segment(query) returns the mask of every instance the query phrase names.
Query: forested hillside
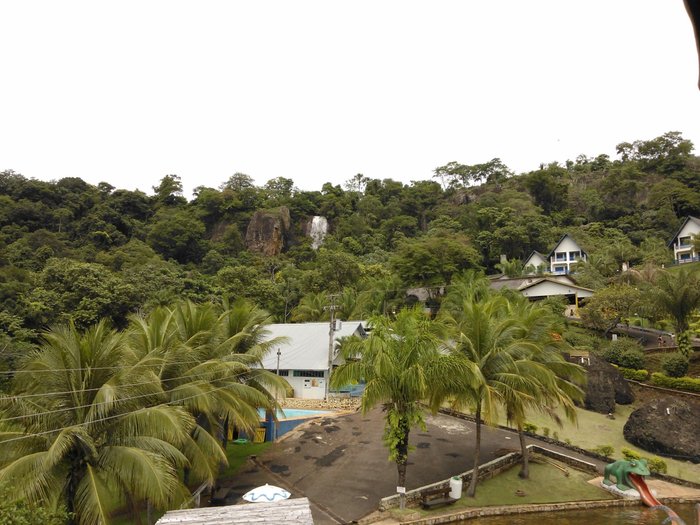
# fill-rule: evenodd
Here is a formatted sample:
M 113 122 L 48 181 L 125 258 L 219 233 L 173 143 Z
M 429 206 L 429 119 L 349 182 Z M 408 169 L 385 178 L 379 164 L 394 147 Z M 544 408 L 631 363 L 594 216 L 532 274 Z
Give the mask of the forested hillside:
M 279 322 L 323 319 L 328 292 L 339 293 L 340 318 L 358 317 L 399 307 L 411 286 L 448 284 L 455 273 L 467 268 L 517 272 L 517 263 L 499 263 L 502 254 L 511 260 L 525 258 L 533 249 L 547 253 L 563 233 L 570 233 L 590 255 L 590 262 L 579 270 L 578 279 L 583 286 L 600 288 L 619 270 L 621 263 L 668 262 L 672 254 L 665 245 L 684 216 L 700 214 L 700 158 L 693 156 L 693 144 L 672 131 L 652 140 L 618 144 L 618 158 L 581 156 L 567 163 L 542 165 L 528 173 L 514 174 L 498 158 L 475 166 L 451 162 L 435 169 L 434 179 L 404 184 L 391 179 L 370 179 L 358 174 L 341 186 L 327 183 L 318 191 L 297 191 L 294 180 L 278 177 L 257 188 L 249 175 L 236 173 L 217 188 L 197 187 L 191 202 L 182 196 L 182 183 L 178 175 L 166 175 L 151 194 L 118 189 L 118 180 L 92 186 L 75 177 L 45 183 L 11 171 L 0 172 L 0 347 L 5 355 L 16 354 L 45 327 L 70 320 L 83 329 L 106 317 L 119 329 L 131 314 L 182 299 L 248 298 L 272 313 Z M 281 236 L 281 254 L 270 256 L 249 250 L 246 244 L 247 227 L 257 210 L 279 215 L 282 206 L 289 210 L 289 229 Z M 312 249 L 308 228 L 313 215 L 326 217 L 330 229 L 320 249 Z

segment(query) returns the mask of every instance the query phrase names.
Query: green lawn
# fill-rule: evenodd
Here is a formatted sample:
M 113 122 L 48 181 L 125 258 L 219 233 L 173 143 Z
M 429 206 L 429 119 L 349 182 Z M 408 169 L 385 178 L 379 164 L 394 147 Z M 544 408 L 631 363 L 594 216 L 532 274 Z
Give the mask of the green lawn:
M 229 443 L 226 452 L 229 464 L 227 468 L 223 470 L 219 477 L 221 479 L 226 479 L 232 477 L 235 473 L 245 462 L 248 457 L 252 455 L 259 455 L 271 445 L 271 442 L 255 443 L 247 442 L 249 443 L 241 444 Z
M 447 509 L 451 512 L 455 512 L 462 508 L 507 505 L 549 503 L 574 501 L 614 499 L 610 493 L 587 482 L 595 475 L 568 468 L 568 476 L 550 463 L 532 462 L 530 466 L 530 477 L 526 481 L 518 476 L 520 465 L 515 466 L 493 478 L 480 482 L 477 486 L 475 498 L 466 497 L 467 485 L 464 485 L 461 499 L 449 507 L 440 507 L 429 511 L 418 508 L 412 508 L 402 511 L 395 509 L 390 512 L 397 517 L 419 514 L 423 517 L 433 514 L 444 513 Z M 518 496 L 515 491 L 521 491 L 524 495 Z M 561 466 L 566 466 L 557 462 Z
M 608 492 L 587 482 L 596 475 L 569 468 L 560 463 L 556 463 L 566 468 L 569 475 L 549 463 L 537 463 L 533 462 L 530 466 L 530 479 L 521 479 L 518 475 L 520 469 L 518 465 L 495 477 L 484 481 L 478 484 L 475 498 L 464 497 L 454 505 L 469 507 L 521 504 L 564 502 L 568 501 L 614 499 Z M 518 496 L 515 491 L 521 491 L 526 495 Z
M 535 424 L 539 427 L 537 433 L 542 435 L 545 427 L 550 429 L 550 437 L 556 432 L 560 441 L 570 440 L 572 444 L 587 450 L 592 450 L 601 445 L 608 445 L 614 448 L 614 456 L 617 460 L 622 458 L 621 449 L 625 447 L 639 452 L 643 456 L 650 457 L 654 455 L 629 443 L 624 439 L 623 428 L 631 412 L 635 409 L 635 405 L 618 405 L 615 414 L 615 419 L 610 419 L 605 415 L 577 408 L 577 424 L 573 424 L 566 421 L 561 429 L 548 417 L 539 413 L 532 413 L 528 415 L 528 421 Z M 667 465 L 669 475 L 693 481 L 700 479 L 700 465 L 668 458 L 663 458 Z M 505 420 L 500 423 L 505 425 Z

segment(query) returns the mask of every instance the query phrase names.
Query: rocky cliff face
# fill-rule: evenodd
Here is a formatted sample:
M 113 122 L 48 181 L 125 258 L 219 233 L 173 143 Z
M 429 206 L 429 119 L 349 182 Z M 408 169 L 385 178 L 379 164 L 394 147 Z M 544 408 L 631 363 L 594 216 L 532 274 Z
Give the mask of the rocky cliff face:
M 626 440 L 649 452 L 674 456 L 680 459 L 686 459 L 696 463 L 700 463 L 700 441 L 698 437 L 700 433 L 700 402 L 672 397 L 659 397 L 645 404 L 631 414 L 624 428 L 624 436 Z
M 268 256 L 272 256 L 279 255 L 285 246 L 291 222 L 289 209 L 285 207 L 281 207 L 273 210 L 256 211 L 251 220 L 248 226 L 246 234 L 246 245 L 249 250 L 255 252 Z
M 591 363 L 588 369 L 588 379 L 584 404 L 585 408 L 594 411 L 605 414 L 614 413 L 616 404 L 631 404 L 634 400 L 634 396 L 629 386 L 616 368 L 591 354 Z

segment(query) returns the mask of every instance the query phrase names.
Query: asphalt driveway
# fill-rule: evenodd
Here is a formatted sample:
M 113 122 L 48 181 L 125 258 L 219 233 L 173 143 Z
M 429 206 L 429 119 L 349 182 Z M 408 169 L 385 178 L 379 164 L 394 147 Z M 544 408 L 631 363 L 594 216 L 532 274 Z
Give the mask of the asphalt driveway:
M 340 416 L 318 418 L 298 427 L 254 461 L 250 462 L 235 479 L 225 484 L 230 490 L 227 503 L 238 503 L 241 495 L 254 486 L 267 483 L 284 486 L 295 496 L 306 496 L 312 503 L 312 510 L 316 525 L 352 522 L 377 509 L 380 499 L 396 493 L 397 473 L 395 464 L 388 461 L 388 452 L 382 441 L 384 423 L 382 410 L 376 409 L 365 415 L 358 412 Z M 410 434 L 410 443 L 413 448 L 409 454 L 406 485 L 408 490 L 439 481 L 471 469 L 473 460 L 475 425 L 471 422 L 445 415 L 427 416 L 425 432 L 417 428 Z M 482 427 L 481 464 L 510 451 L 518 449 L 517 434 L 496 428 Z

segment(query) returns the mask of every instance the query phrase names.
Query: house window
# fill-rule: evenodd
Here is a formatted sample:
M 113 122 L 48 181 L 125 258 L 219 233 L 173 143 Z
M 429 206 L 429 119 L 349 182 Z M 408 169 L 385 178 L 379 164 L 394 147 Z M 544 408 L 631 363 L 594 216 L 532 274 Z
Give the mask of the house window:
M 573 252 L 569 252 L 569 259 L 570 261 L 574 261 L 581 256 L 581 252 L 579 251 L 575 251 Z
M 679 241 L 680 247 L 687 247 L 691 245 L 691 238 L 690 236 L 687 236 L 679 238 Z
M 289 370 L 279 370 L 278 373 L 279 376 L 287 377 L 289 374 Z
M 557 252 L 555 255 L 555 260 L 558 261 L 566 261 L 566 252 Z
M 325 374 L 325 371 L 307 370 L 293 370 L 293 377 L 300 377 L 323 378 Z

